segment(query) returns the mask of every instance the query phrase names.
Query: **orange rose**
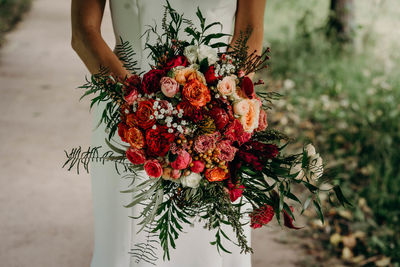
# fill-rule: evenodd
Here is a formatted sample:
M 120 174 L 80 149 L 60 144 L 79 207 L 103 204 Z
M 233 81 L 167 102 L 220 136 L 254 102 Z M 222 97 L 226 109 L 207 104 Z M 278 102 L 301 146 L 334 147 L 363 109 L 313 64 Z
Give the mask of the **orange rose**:
M 211 100 L 211 95 L 209 89 L 202 83 L 198 80 L 194 79 L 187 83 L 186 83 L 184 87 L 182 92 L 183 98 L 187 100 L 190 104 L 196 107 L 201 107 Z
M 126 124 L 130 127 L 135 127 L 136 125 L 136 120 L 135 116 L 136 118 L 135 114 L 128 114 L 126 117 Z
M 175 71 L 175 74 L 174 79 L 181 85 L 185 85 L 187 81 L 188 82 L 192 80 L 196 79 L 200 81 L 204 84 L 206 84 L 206 81 L 204 75 L 200 72 L 193 68 L 189 67 L 187 68 L 179 69 Z
M 223 169 L 219 167 L 215 167 L 211 169 L 207 169 L 205 172 L 205 176 L 208 181 L 213 182 L 220 181 L 224 180 L 228 178 L 228 173 L 225 172 L 224 169 Z
M 139 102 L 138 107 L 133 120 L 136 125 L 137 126 L 142 128 L 143 129 L 147 129 L 151 127 L 155 124 L 155 120 L 153 106 L 153 102 L 155 101 L 149 100 L 146 100 Z M 128 121 L 128 117 L 127 119 L 127 123 L 129 126 Z
M 134 148 L 137 149 L 141 149 L 143 148 L 145 144 L 145 140 L 143 135 L 141 131 L 136 127 L 133 127 L 128 129 L 125 134 L 125 138 L 130 145 Z

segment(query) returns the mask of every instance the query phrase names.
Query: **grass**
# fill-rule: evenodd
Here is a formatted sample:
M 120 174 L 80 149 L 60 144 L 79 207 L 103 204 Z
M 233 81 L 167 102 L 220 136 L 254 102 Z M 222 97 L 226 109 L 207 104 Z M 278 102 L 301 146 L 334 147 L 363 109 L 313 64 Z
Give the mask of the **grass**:
M 266 37 L 272 48 L 272 60 L 269 72 L 272 86 L 284 93 L 286 97 L 280 111 L 289 117 L 298 116 L 299 120 L 292 123 L 286 121 L 280 126 L 288 131 L 295 132 L 304 138 L 311 139 L 316 143 L 332 171 L 335 181 L 343 186 L 345 192 L 355 205 L 349 209 L 351 216 L 328 216 L 329 227 L 320 232 L 327 232 L 331 235 L 337 233 L 341 238 L 354 236 L 359 231 L 364 232 L 363 238 L 357 237 L 356 246 L 350 245 L 351 257 L 344 257 L 343 250 L 346 245 L 342 242 L 337 244 L 326 242 L 325 247 L 351 263 L 358 261 L 365 262 L 366 266 L 373 266 L 377 261 L 387 257 L 394 264 L 400 263 L 400 169 L 400 60 L 398 49 L 392 49 L 400 39 L 396 32 L 388 32 L 384 25 L 388 23 L 396 23 L 400 12 L 393 11 L 393 1 L 356 1 L 356 21 L 359 26 L 354 46 L 350 49 L 342 49 L 325 39 L 323 27 L 326 21 L 329 1 L 311 0 L 300 0 L 295 2 L 287 0 L 272 0 L 267 3 L 266 30 Z M 337 209 L 335 214 L 345 214 L 342 209 Z M 369 14 L 370 20 L 366 20 L 364 14 Z
M 6 33 L 12 29 L 21 18 L 23 13 L 29 10 L 32 0 L 0 0 L 0 46 L 4 41 L 4 37 Z

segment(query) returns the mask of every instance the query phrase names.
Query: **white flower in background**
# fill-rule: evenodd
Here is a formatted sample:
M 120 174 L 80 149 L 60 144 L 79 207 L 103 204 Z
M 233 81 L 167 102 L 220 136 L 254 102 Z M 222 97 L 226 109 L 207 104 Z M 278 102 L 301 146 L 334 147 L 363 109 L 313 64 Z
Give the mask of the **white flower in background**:
M 316 154 L 316 150 L 314 146 L 311 144 L 307 144 L 309 145 L 305 146 L 305 148 L 304 148 L 307 153 L 307 156 L 310 157 L 315 155 Z
M 198 50 L 198 56 L 199 62 L 206 58 L 208 59 L 208 64 L 211 65 L 212 65 L 217 62 L 219 58 L 218 59 L 217 51 L 211 47 L 209 46 L 204 45 L 200 45 L 199 49 Z
M 187 187 L 196 188 L 198 187 L 200 182 L 202 178 L 198 173 L 195 173 L 193 172 L 187 176 L 181 177 L 181 183 L 183 187 Z
M 194 45 L 190 45 L 190 46 L 185 47 L 184 51 L 184 55 L 191 64 L 195 64 L 198 58 L 198 46 Z
M 308 162 L 307 166 L 302 166 L 302 163 L 299 163 L 292 167 L 290 171 L 290 174 L 294 174 L 298 173 L 295 179 L 302 179 L 306 177 L 310 180 L 318 180 L 323 174 L 324 169 L 323 166 L 323 160 L 319 154 L 320 153 L 316 153 L 315 147 L 311 144 L 306 145 L 304 149 L 307 155 L 306 155 L 308 160 L 306 161 Z
M 291 169 L 290 170 L 290 175 L 298 173 L 296 177 L 295 178 L 295 179 L 300 180 L 302 180 L 303 179 L 305 174 L 302 168 L 302 166 L 300 162 L 299 164 L 298 164 L 294 166 L 293 165 Z
M 309 165 L 307 170 L 307 174 L 310 179 L 315 180 L 319 179 L 323 174 L 324 169 L 323 168 L 323 161 L 319 154 L 318 153 L 309 158 Z

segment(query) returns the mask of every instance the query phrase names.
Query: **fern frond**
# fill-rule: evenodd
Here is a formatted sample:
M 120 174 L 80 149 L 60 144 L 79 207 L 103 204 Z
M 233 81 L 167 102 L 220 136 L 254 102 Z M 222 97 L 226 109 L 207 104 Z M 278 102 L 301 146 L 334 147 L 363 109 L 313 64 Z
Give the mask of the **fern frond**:
M 158 257 L 156 253 L 157 249 L 156 245 L 160 244 L 159 243 L 157 234 L 153 233 L 153 229 L 156 227 L 156 223 L 154 223 L 146 225 L 144 232 L 146 233 L 146 240 L 145 242 L 137 243 L 133 246 L 135 247 L 131 249 L 130 253 L 135 260 L 135 263 L 138 264 L 143 261 L 150 264 L 155 266 L 158 259 Z
M 124 41 L 121 36 L 120 38 L 120 43 L 116 45 L 115 50 L 116 53 L 121 61 L 123 62 L 123 66 L 129 71 L 133 74 L 135 74 L 141 69 L 136 65 L 138 65 L 138 61 L 133 59 L 136 54 L 132 46 L 129 42 L 130 41 Z
M 89 147 L 86 151 L 82 151 L 82 147 L 74 148 L 69 152 L 64 151 L 67 158 L 67 160 L 62 167 L 63 168 L 67 166 L 69 172 L 70 171 L 75 168 L 78 174 L 79 174 L 81 168 L 83 167 L 86 172 L 89 173 L 89 166 L 91 162 L 99 162 L 103 164 L 108 161 L 114 162 L 115 168 L 119 175 L 121 166 L 125 172 L 131 169 L 132 164 L 125 162 L 126 157 L 121 155 L 117 156 L 111 151 L 104 152 L 103 154 L 100 154 L 99 150 L 101 146 L 98 147 Z

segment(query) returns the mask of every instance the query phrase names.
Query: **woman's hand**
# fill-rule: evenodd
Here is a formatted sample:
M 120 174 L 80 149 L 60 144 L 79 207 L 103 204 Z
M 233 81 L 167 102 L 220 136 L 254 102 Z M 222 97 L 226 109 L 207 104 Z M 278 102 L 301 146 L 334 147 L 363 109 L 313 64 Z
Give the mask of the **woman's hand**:
M 256 51 L 256 54 L 261 55 L 263 46 L 264 20 L 264 15 L 266 0 L 237 0 L 237 7 L 233 38 L 232 37 L 231 44 L 232 46 L 239 37 L 241 32 L 245 33 L 249 27 L 252 31 L 250 37 L 247 43 L 249 49 L 249 53 Z M 254 75 L 254 73 L 248 75 L 251 79 Z
M 109 71 L 111 73 L 120 77 L 125 77 L 131 74 L 124 68 L 122 63 L 105 42 L 101 35 L 101 23 L 103 16 L 105 4 L 105 0 L 72 0 L 71 11 L 72 33 L 72 37 L 71 44 L 73 48 L 85 64 L 90 72 L 93 74 L 98 73 L 101 67 L 106 67 Z

